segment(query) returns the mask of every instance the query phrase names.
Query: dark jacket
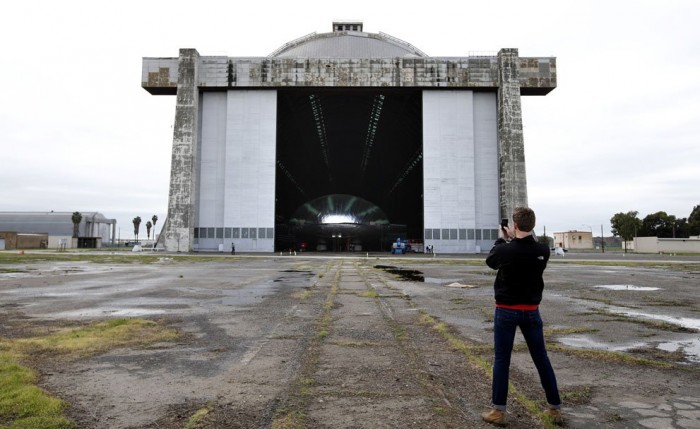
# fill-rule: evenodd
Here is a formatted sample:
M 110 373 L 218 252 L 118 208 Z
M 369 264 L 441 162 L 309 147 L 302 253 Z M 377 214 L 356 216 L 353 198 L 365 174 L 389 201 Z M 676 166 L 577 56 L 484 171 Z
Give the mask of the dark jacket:
M 499 238 L 495 243 L 486 260 L 488 266 L 498 271 L 494 285 L 496 303 L 508 305 L 524 304 L 539 305 L 544 287 L 542 275 L 546 267 L 547 262 L 550 256 L 550 250 L 548 246 L 537 242 L 534 237 L 531 235 L 520 239 L 516 238 L 508 242 Z

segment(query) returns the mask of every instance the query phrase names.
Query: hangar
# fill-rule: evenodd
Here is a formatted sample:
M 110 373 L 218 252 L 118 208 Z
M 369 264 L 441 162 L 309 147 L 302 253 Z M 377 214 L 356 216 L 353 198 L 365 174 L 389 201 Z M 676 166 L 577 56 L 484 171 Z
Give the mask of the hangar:
M 556 59 L 551 57 L 519 57 L 518 49 L 501 49 L 498 53 L 456 57 L 430 57 L 411 44 L 384 33 L 365 33 L 362 22 L 333 22 L 331 33 L 313 33 L 287 43 L 266 57 L 200 56 L 196 49 L 181 49 L 178 57 L 143 58 L 142 87 L 153 95 L 176 95 L 168 216 L 160 239 L 167 250 L 222 250 L 234 244 L 238 251 L 272 252 L 303 247 L 312 250 L 387 250 L 396 239 L 413 240 L 443 253 L 474 253 L 491 246 L 500 217 L 507 217 L 515 206 L 527 204 L 527 197 L 521 107 L 521 95 L 545 95 L 556 87 Z
M 82 217 L 77 230 L 77 236 L 74 238 L 75 228 L 72 219 L 73 212 L 51 212 L 0 212 L 0 250 L 19 248 L 90 248 L 101 247 L 108 244 L 114 245 L 116 238 L 116 219 L 108 219 L 100 212 L 81 212 Z

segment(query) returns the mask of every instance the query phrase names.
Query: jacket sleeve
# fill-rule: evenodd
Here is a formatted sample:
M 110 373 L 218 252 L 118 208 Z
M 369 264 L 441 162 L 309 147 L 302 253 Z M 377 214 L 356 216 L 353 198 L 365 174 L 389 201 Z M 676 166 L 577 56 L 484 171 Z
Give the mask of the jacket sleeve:
M 495 269 L 499 269 L 501 264 L 499 255 L 497 249 L 500 246 L 507 243 L 503 238 L 498 238 L 495 242 L 489 254 L 486 259 L 486 263 L 490 268 Z

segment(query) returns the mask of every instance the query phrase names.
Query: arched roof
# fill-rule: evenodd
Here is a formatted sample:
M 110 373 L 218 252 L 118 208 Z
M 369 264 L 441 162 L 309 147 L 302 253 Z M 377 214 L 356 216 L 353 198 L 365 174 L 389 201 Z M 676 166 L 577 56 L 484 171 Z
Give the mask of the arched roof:
M 280 58 L 355 58 L 359 59 L 368 58 L 427 57 L 427 55 L 410 44 L 387 34 L 381 32 L 377 34 L 357 31 L 336 31 L 322 34 L 313 33 L 287 43 L 269 55 L 269 57 Z
M 9 231 L 21 233 L 47 233 L 50 235 L 71 235 L 73 231 L 72 212 L 0 212 L 0 231 Z M 85 227 L 86 223 L 103 224 L 116 224 L 116 220 L 106 218 L 102 213 L 96 212 L 81 212 L 82 217 L 81 224 L 81 228 Z

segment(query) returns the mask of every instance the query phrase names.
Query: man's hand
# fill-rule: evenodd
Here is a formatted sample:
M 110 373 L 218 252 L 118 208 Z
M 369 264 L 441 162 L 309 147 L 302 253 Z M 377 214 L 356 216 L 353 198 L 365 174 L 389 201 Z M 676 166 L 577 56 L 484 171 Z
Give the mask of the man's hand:
M 503 239 L 507 241 L 510 241 L 512 237 L 516 236 L 515 235 L 514 231 L 509 228 L 505 228 L 505 227 L 499 225 L 498 232 L 499 230 L 498 236 Z

